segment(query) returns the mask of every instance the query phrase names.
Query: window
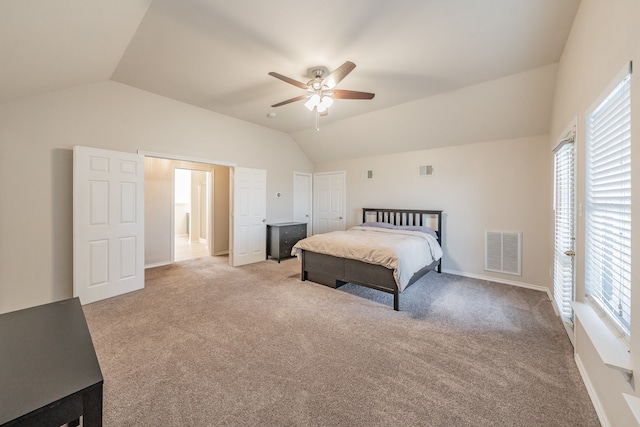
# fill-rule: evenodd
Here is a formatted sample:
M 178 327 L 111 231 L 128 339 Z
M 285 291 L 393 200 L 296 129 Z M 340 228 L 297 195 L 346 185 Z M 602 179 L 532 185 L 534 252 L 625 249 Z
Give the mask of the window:
M 588 116 L 586 122 L 586 178 L 585 269 L 586 292 L 614 321 L 626 336 L 630 336 L 631 248 L 631 161 L 630 90 L 630 66 L 611 92 L 605 93 L 605 97 Z

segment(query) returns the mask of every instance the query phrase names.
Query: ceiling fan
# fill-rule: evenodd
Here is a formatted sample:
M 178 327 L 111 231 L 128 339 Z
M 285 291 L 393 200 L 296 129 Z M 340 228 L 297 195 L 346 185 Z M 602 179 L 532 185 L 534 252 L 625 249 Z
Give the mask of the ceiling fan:
M 267 74 L 307 91 L 308 93 L 277 103 L 270 107 L 277 107 L 302 100 L 307 99 L 304 105 L 311 111 L 316 111 L 316 130 L 319 130 L 319 115 L 328 115 L 328 109 L 333 103 L 334 99 L 372 99 L 376 95 L 372 93 L 347 90 L 335 89 L 335 86 L 347 76 L 356 66 L 353 62 L 348 61 L 327 75 L 328 69 L 322 66 L 313 67 L 309 69 L 309 73 L 313 78 L 305 84 L 275 72 L 270 72 Z

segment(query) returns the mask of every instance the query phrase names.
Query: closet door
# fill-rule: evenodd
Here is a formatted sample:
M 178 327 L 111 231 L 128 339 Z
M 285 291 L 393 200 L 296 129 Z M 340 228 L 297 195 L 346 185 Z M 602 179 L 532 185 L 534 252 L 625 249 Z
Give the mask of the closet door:
M 313 234 L 320 234 L 345 229 L 346 203 L 346 173 L 342 171 L 337 172 L 319 173 L 314 174 L 313 181 Z

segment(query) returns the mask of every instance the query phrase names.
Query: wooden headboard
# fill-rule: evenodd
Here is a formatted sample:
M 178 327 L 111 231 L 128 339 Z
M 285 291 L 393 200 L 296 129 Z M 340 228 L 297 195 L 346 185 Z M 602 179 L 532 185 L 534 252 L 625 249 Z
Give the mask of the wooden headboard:
M 442 245 L 442 210 L 421 210 L 399 209 L 377 208 L 363 208 L 363 223 L 372 221 L 389 223 L 395 225 L 406 225 L 427 226 L 433 228 L 436 232 L 438 236 L 440 244 Z

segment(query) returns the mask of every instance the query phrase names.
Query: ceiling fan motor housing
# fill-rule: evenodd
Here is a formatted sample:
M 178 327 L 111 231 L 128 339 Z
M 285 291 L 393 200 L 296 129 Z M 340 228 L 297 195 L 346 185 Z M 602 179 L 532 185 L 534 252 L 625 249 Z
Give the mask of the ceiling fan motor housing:
M 312 67 L 307 70 L 308 76 L 314 78 L 321 78 L 325 75 L 329 73 L 329 69 L 323 66 L 314 66 L 316 67 Z
M 324 75 L 328 74 L 328 68 L 321 66 L 317 66 L 308 69 L 308 75 L 313 78 L 307 84 L 310 91 L 317 91 L 322 89 L 322 83 Z

